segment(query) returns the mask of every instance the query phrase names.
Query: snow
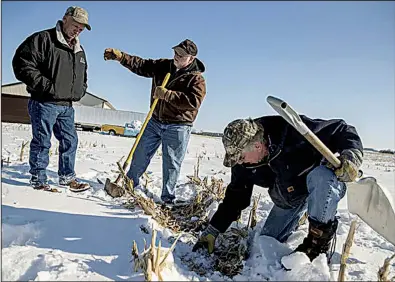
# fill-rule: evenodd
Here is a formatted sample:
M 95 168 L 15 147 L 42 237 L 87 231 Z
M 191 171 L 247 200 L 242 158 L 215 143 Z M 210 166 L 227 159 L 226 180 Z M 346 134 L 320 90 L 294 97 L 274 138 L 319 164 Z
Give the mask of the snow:
M 19 160 L 21 143 L 31 140 L 31 127 L 27 125 L 2 123 L 2 158 L 5 162 L 2 169 L 2 279 L 7 280 L 28 280 L 41 281 L 66 280 L 70 281 L 95 280 L 115 280 L 144 281 L 144 276 L 141 271 L 135 272 L 131 252 L 133 240 L 137 243 L 139 250 L 143 249 L 144 239 L 150 243 L 152 228 L 157 230 L 157 244 L 160 239 L 163 247 L 168 250 L 176 237 L 171 230 L 162 227 L 140 209 L 129 210 L 122 206 L 123 199 L 111 199 L 96 180 L 115 179 L 117 175 L 117 160 L 123 162 L 134 142 L 134 138 L 111 136 L 88 132 L 79 132 L 79 145 L 75 167 L 79 178 L 91 184 L 92 189 L 81 193 L 73 193 L 57 185 L 57 140 L 53 138 L 48 172 L 49 182 L 63 193 L 52 193 L 36 191 L 29 187 L 29 170 L 28 157 L 29 145 L 25 149 L 22 161 Z M 258 224 L 253 235 L 250 256 L 245 262 L 242 272 L 231 279 L 218 272 L 200 274 L 190 270 L 185 262 L 189 259 L 208 267 L 212 262 L 211 257 L 191 252 L 194 240 L 190 235 L 184 233 L 169 258 L 169 264 L 161 273 L 165 281 L 219 281 L 305 280 L 317 281 L 337 280 L 342 249 L 351 223 L 355 216 L 347 212 L 347 203 L 344 198 L 339 205 L 339 224 L 336 248 L 331 265 L 327 266 L 325 256 L 321 255 L 311 263 L 304 254 L 296 253 L 287 257 L 308 233 L 306 224 L 293 234 L 286 243 L 280 243 L 272 238 L 258 234 L 273 204 L 268 196 L 266 189 L 254 186 L 254 195 L 262 194 L 257 210 Z M 377 280 L 377 270 L 383 265 L 384 259 L 395 253 L 395 247 L 359 219 L 358 224 L 346 271 L 346 280 Z M 223 178 L 225 185 L 230 181 L 230 170 L 221 165 L 224 152 L 220 138 L 192 135 L 181 171 L 177 197 L 187 200 L 195 195 L 195 186 L 188 183 L 187 175 L 192 175 L 197 159 L 201 155 L 199 176 Z M 394 180 L 395 168 L 395 156 L 366 151 L 363 169 L 366 174 L 374 176 L 395 196 Z M 155 200 L 159 200 L 162 178 L 161 148 L 159 149 L 147 170 L 151 179 L 148 188 Z M 247 223 L 250 207 L 242 213 L 242 225 Z M 210 218 L 219 205 L 214 202 L 207 212 Z M 281 262 L 292 270 L 286 272 L 281 266 Z M 393 263 L 389 277 L 393 277 L 395 273 Z

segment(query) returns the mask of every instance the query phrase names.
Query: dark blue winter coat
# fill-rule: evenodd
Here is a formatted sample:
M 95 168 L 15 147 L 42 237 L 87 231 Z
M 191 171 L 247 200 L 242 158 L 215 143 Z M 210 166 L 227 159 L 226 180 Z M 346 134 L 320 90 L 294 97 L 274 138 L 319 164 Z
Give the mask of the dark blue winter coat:
M 254 185 L 269 188 L 269 194 L 274 204 L 283 209 L 288 209 L 296 207 L 306 200 L 308 193 L 306 183 L 306 177 L 309 172 L 321 164 L 323 157 L 306 139 L 280 116 L 265 116 L 254 120 L 262 124 L 269 147 L 269 159 L 259 164 L 254 165 L 236 164 L 231 171 L 231 181 L 227 188 L 225 198 L 218 208 L 210 223 L 221 232 L 225 232 L 232 222 L 236 220 L 243 209 L 249 206 Z M 301 114 L 301 119 L 312 132 L 334 153 L 340 153 L 345 149 L 357 149 L 363 152 L 363 148 L 361 140 L 353 126 L 346 124 L 344 120 L 338 119 L 325 120 L 317 119 L 311 119 Z

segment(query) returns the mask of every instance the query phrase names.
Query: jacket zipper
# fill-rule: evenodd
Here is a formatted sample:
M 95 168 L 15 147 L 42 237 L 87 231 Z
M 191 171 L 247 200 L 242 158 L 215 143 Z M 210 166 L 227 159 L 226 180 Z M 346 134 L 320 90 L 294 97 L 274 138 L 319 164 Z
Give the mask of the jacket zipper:
M 256 166 L 250 167 L 249 165 L 248 169 L 252 169 L 263 166 L 263 165 L 267 165 L 272 169 L 270 162 L 274 160 L 282 151 L 281 149 L 280 149 L 275 156 L 273 156 L 267 164 L 263 164 Z M 283 203 L 287 205 L 288 207 L 293 208 L 292 206 L 288 204 L 288 203 L 285 199 L 280 190 L 279 187 L 275 187 L 278 185 L 274 185 L 274 188 L 278 191 L 278 195 L 280 196 L 283 201 Z
M 73 88 L 74 90 L 75 77 L 76 77 L 75 73 L 76 57 L 74 52 L 72 53 L 73 59 L 73 67 L 72 71 L 73 73 L 73 77 L 71 87 L 71 92 L 73 99 L 74 97 L 74 93 Z

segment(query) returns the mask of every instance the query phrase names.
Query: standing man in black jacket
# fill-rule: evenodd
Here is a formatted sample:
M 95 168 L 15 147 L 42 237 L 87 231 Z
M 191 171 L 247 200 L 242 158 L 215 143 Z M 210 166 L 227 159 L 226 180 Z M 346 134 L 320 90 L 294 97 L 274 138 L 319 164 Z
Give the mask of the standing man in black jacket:
M 227 188 L 225 198 L 212 218 L 209 225 L 203 232 L 193 250 L 203 247 L 208 248 L 209 253 L 213 252 L 216 237 L 227 230 L 231 223 L 239 217 L 242 211 L 249 206 L 254 185 L 269 188 L 269 193 L 274 205 L 266 220 L 261 234 L 273 237 L 281 242 L 285 242 L 291 233 L 297 228 L 299 220 L 307 209 L 309 224 L 309 230 L 308 235 L 295 251 L 304 252 L 312 260 L 322 253 L 329 253 L 330 244 L 336 232 L 338 223 L 336 216 L 338 203 L 344 196 L 346 192 L 346 182 L 351 182 L 355 180 L 358 174 L 358 170 L 362 163 L 363 147 L 355 128 L 338 119 L 327 120 L 311 119 L 305 116 L 301 116 L 302 120 L 333 153 L 340 153 L 341 167 L 335 170 L 328 164 L 324 165 L 322 155 L 298 132 L 280 116 L 266 116 L 256 119 L 241 119 L 231 122 L 224 130 L 223 142 L 226 152 L 224 165 L 231 168 L 231 181 Z
M 59 142 L 59 167 L 58 172 L 60 185 L 68 186 L 71 191 L 78 192 L 86 190 L 90 188 L 89 184 L 80 182 L 76 178 L 74 169 L 78 138 L 74 124 L 74 110 L 72 106 L 72 101 L 79 101 L 85 94 L 87 87 L 87 62 L 84 50 L 80 44 L 79 35 L 85 28 L 91 30 L 88 20 L 88 12 L 82 8 L 73 6 L 68 8 L 62 20 L 57 22 L 56 27 L 35 33 L 28 37 L 17 49 L 12 62 L 13 68 L 16 78 L 26 84 L 31 97 L 28 103 L 28 110 L 31 122 L 33 138 L 30 144 L 30 151 L 29 160 L 31 177 L 30 182 L 34 189 L 47 190 L 52 190 L 47 181 L 46 169 L 49 163 L 49 150 L 51 146 L 52 131 Z

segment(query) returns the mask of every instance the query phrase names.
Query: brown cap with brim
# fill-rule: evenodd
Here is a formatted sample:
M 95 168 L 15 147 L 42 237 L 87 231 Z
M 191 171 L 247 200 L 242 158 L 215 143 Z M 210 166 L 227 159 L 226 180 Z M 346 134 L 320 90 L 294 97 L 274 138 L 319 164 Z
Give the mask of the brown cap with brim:
M 197 55 L 198 51 L 197 47 L 195 43 L 188 39 L 186 39 L 177 45 L 172 48 L 173 49 L 179 54 L 179 55 L 184 56 L 188 55 L 195 56 Z

